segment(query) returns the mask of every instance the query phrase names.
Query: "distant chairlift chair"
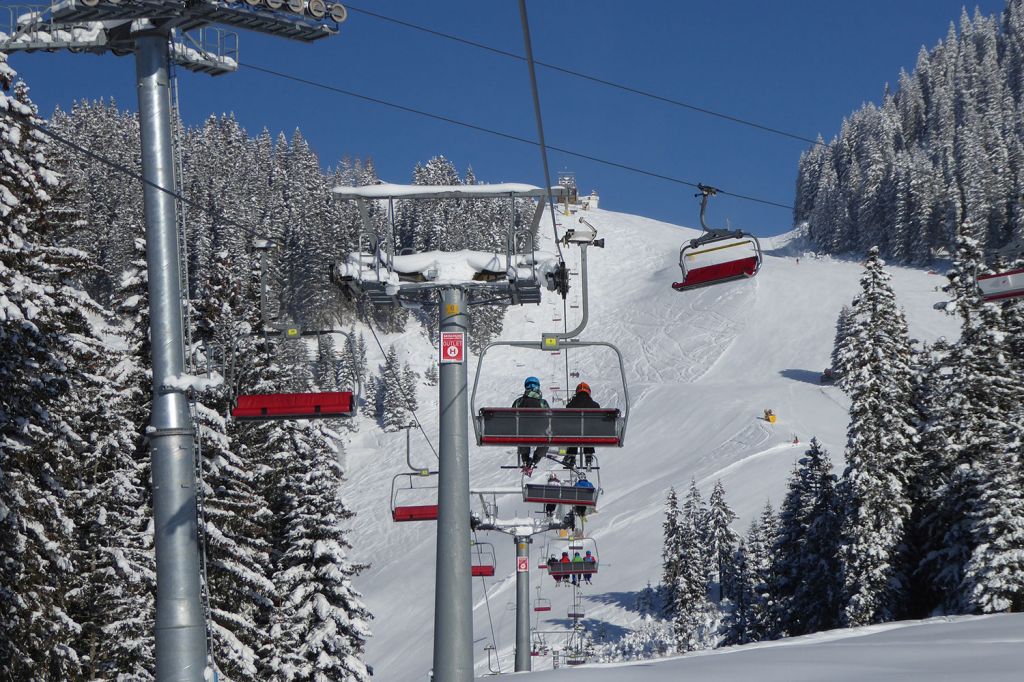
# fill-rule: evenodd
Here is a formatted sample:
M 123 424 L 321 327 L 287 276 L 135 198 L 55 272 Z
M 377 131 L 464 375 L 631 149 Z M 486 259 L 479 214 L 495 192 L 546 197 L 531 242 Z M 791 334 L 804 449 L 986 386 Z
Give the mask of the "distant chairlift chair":
M 999 273 L 984 275 L 978 275 L 976 279 L 980 294 L 985 301 L 990 302 L 999 301 L 1019 297 L 1024 297 L 1024 269 L 1014 269 Z
M 759 242 L 756 237 L 740 230 L 709 229 L 704 221 L 708 198 L 718 192 L 715 188 L 699 184 L 700 192 L 696 196 L 702 196 L 700 218 L 704 234 L 684 244 L 680 251 L 680 266 L 683 280 L 672 284 L 672 288 L 680 292 L 721 283 L 754 277 L 761 267 L 763 258 Z
M 474 547 L 475 559 L 471 569 L 473 577 L 491 577 L 495 575 L 495 554 L 493 544 L 488 542 L 474 542 Z
M 437 502 L 437 494 L 436 471 L 424 470 L 420 472 L 403 472 L 393 477 L 391 489 L 391 513 L 393 521 L 398 522 L 425 521 L 438 521 L 439 508 Z M 417 481 L 426 479 L 431 484 L 417 484 Z

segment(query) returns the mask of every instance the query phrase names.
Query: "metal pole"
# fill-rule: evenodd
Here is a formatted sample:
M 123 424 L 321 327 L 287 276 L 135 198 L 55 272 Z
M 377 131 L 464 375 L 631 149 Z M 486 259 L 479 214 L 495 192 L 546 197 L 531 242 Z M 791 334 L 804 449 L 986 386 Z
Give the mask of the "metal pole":
M 433 659 L 434 681 L 439 682 L 473 682 L 472 638 L 472 596 L 470 550 L 470 497 L 469 488 L 467 364 L 464 356 L 462 362 L 441 362 L 439 369 L 439 476 L 434 636 Z M 440 332 L 463 332 L 463 355 L 467 355 L 468 317 L 466 313 L 464 292 L 456 287 L 441 290 L 439 305 Z
M 160 682 L 202 682 L 207 661 L 206 627 L 201 600 L 193 429 L 185 392 L 167 387 L 167 379 L 183 372 L 184 355 L 175 198 L 161 187 L 173 192 L 174 184 L 168 68 L 168 32 L 154 31 L 136 35 L 136 60 L 143 175 L 146 181 L 144 192 L 153 379 L 153 404 L 148 438 L 152 472 L 157 589 L 155 627 L 156 679 Z
M 531 538 L 524 536 L 515 536 L 517 567 L 516 592 L 516 619 L 515 672 L 531 670 L 530 612 L 529 570 L 519 570 L 519 563 L 525 556 L 527 569 L 529 569 L 529 545 Z

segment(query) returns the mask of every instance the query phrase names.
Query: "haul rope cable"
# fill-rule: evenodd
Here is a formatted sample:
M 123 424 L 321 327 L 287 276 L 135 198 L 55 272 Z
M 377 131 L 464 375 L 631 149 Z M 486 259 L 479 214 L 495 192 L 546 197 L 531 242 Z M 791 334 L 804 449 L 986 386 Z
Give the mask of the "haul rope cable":
M 498 647 L 489 602 L 489 597 L 485 578 L 481 574 L 480 578 L 483 589 L 490 630 L 492 638 L 492 642 L 495 648 L 495 656 L 498 668 L 498 672 L 500 675 L 500 657 L 498 654 Z M 473 540 L 476 547 L 477 547 L 478 559 L 482 561 L 482 554 L 479 548 L 479 544 L 476 531 L 473 531 Z
M 519 4 L 521 27 L 527 59 L 533 105 L 534 109 L 545 182 L 545 189 L 549 206 L 554 237 L 561 266 L 564 270 L 565 264 L 557 229 L 553 196 L 551 192 L 551 182 L 548 159 L 543 126 L 542 114 L 532 49 L 532 44 L 526 7 L 525 0 L 519 0 Z M 564 299 L 565 292 L 563 288 L 562 293 Z

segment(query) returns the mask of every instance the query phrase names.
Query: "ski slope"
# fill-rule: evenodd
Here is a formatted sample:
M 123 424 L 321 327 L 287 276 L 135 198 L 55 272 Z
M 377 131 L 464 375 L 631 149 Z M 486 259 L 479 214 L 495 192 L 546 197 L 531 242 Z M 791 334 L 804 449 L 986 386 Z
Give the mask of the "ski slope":
M 819 386 L 818 376 L 829 360 L 838 312 L 859 290 L 859 263 L 802 256 L 788 235 L 761 241 L 767 253 L 761 273 L 754 279 L 678 294 L 669 285 L 678 278 L 678 248 L 697 231 L 635 216 L 600 210 L 582 212 L 606 240 L 606 249 L 590 248 L 590 323 L 580 338 L 613 342 L 624 354 L 632 410 L 624 448 L 598 451 L 603 495 L 586 531 L 597 540 L 602 568 L 583 598 L 590 629 L 615 640 L 640 618 L 633 607 L 637 591 L 659 581 L 663 505 L 669 486 L 685 489 L 694 477 L 707 497 L 717 478 L 723 481 L 729 503 L 740 517 L 735 528 L 742 533 L 769 499 L 778 507 L 792 466 L 811 436 L 817 436 L 840 466 L 847 423 L 847 399 L 836 388 Z M 354 559 L 371 565 L 355 582 L 375 617 L 366 659 L 383 680 L 425 680 L 432 662 L 434 529 L 433 522 L 394 524 L 389 516 L 390 477 L 405 469 L 405 434 L 383 434 L 367 417 L 346 446 L 346 500 L 357 516 L 351 535 Z M 514 635 L 514 549 L 511 537 L 482 532 L 479 539 L 493 542 L 497 550 L 497 576 L 474 580 L 474 647 L 478 675 L 488 673 L 486 646 L 494 640 L 503 672 L 512 670 Z M 527 349 L 497 349 L 487 354 L 478 405 L 508 405 L 519 394 L 526 375 L 540 376 L 550 401 L 553 385 L 566 389 L 565 357 Z M 908 316 L 912 336 L 925 340 L 958 335 L 957 322 L 931 308 L 943 295 L 933 289 L 945 279 L 911 268 L 890 268 L 897 295 Z M 578 286 L 566 302 L 548 293 L 542 305 L 509 309 L 502 340 L 539 340 L 542 332 L 574 327 L 580 313 Z M 614 354 L 604 350 L 576 349 L 568 357 L 569 369 L 592 386 L 594 398 L 604 406 L 623 406 L 623 393 Z M 498 468 L 516 462 L 513 449 L 471 447 L 471 480 L 474 487 L 519 485 L 519 473 Z M 541 629 L 565 629 L 571 594 L 535 567 L 546 548 L 544 535 L 531 546 L 531 589 L 538 584 L 554 605 Z M 421 373 L 436 355 L 423 331 L 410 324 L 410 332 L 380 338 Z M 419 417 L 434 443 L 437 435 L 437 388 L 422 386 Z M 412 460 L 417 467 L 437 467 L 428 444 L 414 431 Z M 498 500 L 501 518 L 524 517 L 536 510 L 511 497 Z M 367 332 L 371 367 L 384 361 Z M 537 248 L 554 251 L 549 222 Z M 775 425 L 758 419 L 766 407 L 779 415 Z M 534 659 L 535 668 L 550 668 L 550 659 Z M 579 251 L 565 250 L 571 266 Z M 560 216 L 568 227 L 578 218 Z M 476 366 L 470 358 L 470 387 Z
M 789 639 L 695 653 L 653 662 L 595 665 L 531 675 L 531 682 L 565 681 L 612 682 L 662 682 L 684 680 L 707 682 L 858 682 L 934 682 L 938 680 L 982 682 L 1014 682 L 1021 677 L 1021 648 L 1024 643 L 1024 614 L 1004 615 L 902 622 L 827 632 Z

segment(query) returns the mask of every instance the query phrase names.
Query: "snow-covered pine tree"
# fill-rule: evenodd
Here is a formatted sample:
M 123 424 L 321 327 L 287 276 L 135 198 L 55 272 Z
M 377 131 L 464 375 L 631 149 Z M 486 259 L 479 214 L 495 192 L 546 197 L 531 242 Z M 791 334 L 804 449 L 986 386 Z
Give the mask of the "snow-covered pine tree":
M 666 617 L 672 617 L 676 603 L 675 592 L 679 582 L 680 567 L 679 563 L 682 550 L 680 543 L 680 511 L 675 487 L 671 487 L 666 498 L 665 519 L 663 523 L 662 573 L 661 590 L 665 597 L 662 601 Z
M 941 602 L 938 606 L 950 612 L 978 610 L 986 592 L 975 593 L 982 575 L 995 568 L 983 554 L 991 548 L 979 546 L 1002 536 L 995 544 L 1013 548 L 1016 529 L 996 521 L 1004 514 L 994 482 L 1013 483 L 1004 477 L 1008 463 L 1014 456 L 1011 445 L 1015 440 L 1015 415 L 1020 403 L 1020 380 L 1013 374 L 1006 352 L 1006 337 L 998 305 L 981 302 L 974 283 L 975 274 L 985 266 L 977 240 L 962 236 L 949 278 L 946 290 L 952 297 L 945 310 L 961 315 L 961 337 L 948 357 L 948 380 L 943 383 L 946 392 L 938 400 L 944 401 L 947 418 L 955 421 L 938 432 L 946 439 L 941 460 L 932 465 L 940 477 L 932 481 L 930 513 L 925 519 L 925 534 L 931 543 L 921 571 L 931 582 Z M 1001 589 L 993 582 L 993 599 Z M 970 563 L 972 577 L 968 579 L 965 572 Z M 1017 504 L 1012 498 L 1007 498 L 1009 508 Z M 1005 561 L 1005 556 L 994 561 Z
M 751 605 L 754 597 L 750 567 L 745 542 L 741 539 L 735 549 L 731 558 L 732 570 L 729 603 L 729 607 L 724 614 L 720 633 L 722 637 L 722 644 L 726 646 L 747 643 L 750 639 L 750 628 Z
M 673 603 L 671 608 L 673 628 L 678 651 L 691 651 L 709 647 L 717 629 L 717 612 L 708 597 L 710 569 L 710 558 L 706 545 L 707 539 L 706 510 L 695 481 L 691 481 L 690 491 L 679 515 L 678 529 L 679 545 L 678 572 L 675 585 L 669 596 Z
M 404 384 L 396 350 L 392 345 L 386 354 L 384 364 L 381 368 L 377 400 L 378 408 L 378 418 L 382 427 L 385 431 L 394 432 L 399 430 L 409 423 L 408 400 L 403 389 Z
M 836 325 L 836 331 L 831 358 L 831 370 L 836 384 L 841 388 L 845 388 L 845 378 L 848 373 L 847 370 L 851 363 L 855 361 L 856 355 L 856 349 L 852 348 L 853 338 L 852 333 L 854 325 L 854 310 L 857 304 L 856 297 L 850 306 L 844 305 L 840 311 Z
M 707 543 L 709 538 L 708 509 L 698 488 L 695 479 L 691 479 L 686 498 L 681 509 L 681 514 L 690 521 L 701 542 L 701 548 L 704 574 L 706 580 L 710 580 L 713 559 Z
M 854 334 L 861 358 L 858 366 L 850 368 L 847 378 L 851 401 L 845 469 L 841 486 L 843 513 L 845 602 L 842 621 L 853 626 L 890 620 L 905 612 L 908 594 L 905 538 L 910 514 L 909 482 L 917 465 L 911 379 L 911 349 L 904 315 L 899 309 L 877 248 L 872 248 L 866 262 Z
M 37 128 L 41 123 L 24 83 L 17 82 L 4 54 L 0 56 L 0 340 L 0 462 L 0 677 L 12 679 L 73 679 L 81 673 L 81 653 L 75 649 L 81 629 L 72 616 L 71 592 L 80 578 L 75 561 L 76 511 L 68 493 L 80 473 L 79 452 L 89 447 L 90 435 L 80 429 L 93 427 L 104 382 L 101 370 L 90 383 L 84 377 L 102 367 L 102 343 L 88 319 L 99 312 L 97 305 L 75 286 L 75 275 L 86 269 L 82 253 L 62 247 L 57 227 L 46 220 L 45 208 L 58 179 L 47 165 L 46 139 Z
M 313 370 L 314 383 L 322 391 L 333 391 L 339 389 L 339 376 L 341 372 L 341 361 L 336 351 L 333 337 L 329 334 L 322 334 L 317 337 L 317 357 Z
M 116 679 L 134 682 L 152 680 L 154 675 L 153 634 L 155 571 L 152 536 L 148 466 L 136 426 L 128 416 L 133 411 L 129 401 L 140 400 L 144 405 L 149 394 L 139 395 L 131 384 L 121 387 L 106 379 L 96 388 L 95 421 L 88 445 L 81 454 L 81 478 L 76 494 L 78 583 L 70 595 L 74 604 L 76 621 L 82 625 L 76 649 L 81 653 L 83 672 L 91 679 Z M 104 351 L 118 361 L 117 372 L 136 360 L 107 347 Z
M 712 580 L 718 584 L 718 600 L 730 597 L 730 577 L 732 569 L 732 562 L 739 536 L 729 525 L 738 518 L 725 501 L 725 493 L 723 483 L 718 479 L 711 494 L 706 517 L 707 531 L 707 545 L 712 567 Z
M 831 460 L 816 438 L 812 438 L 808 449 L 796 465 L 789 481 L 788 490 L 779 514 L 779 530 L 773 552 L 772 579 L 772 592 L 777 611 L 775 619 L 782 632 L 789 636 L 801 635 L 834 627 L 838 624 L 843 586 L 840 570 L 840 526 Z
M 954 405 L 962 407 L 950 465 L 955 465 L 946 484 L 938 488 L 935 496 L 942 500 L 937 517 L 945 532 L 937 554 L 940 568 L 937 574 L 940 585 L 949 589 L 944 606 L 970 612 L 993 612 L 1021 606 L 1024 582 L 1020 577 L 1021 557 L 1024 553 L 1024 539 L 1019 516 L 1022 508 L 1020 448 L 1022 430 L 1021 401 L 1024 391 L 1019 374 L 1014 373 L 1007 352 L 1008 339 L 1000 305 L 980 301 L 972 278 L 984 265 L 977 241 L 965 237 L 961 239 L 947 289 L 954 297 L 947 310 L 959 312 L 963 320 L 960 340 L 955 348 L 950 385 Z
M 427 386 L 436 386 L 439 380 L 439 370 L 436 361 L 432 361 L 428 366 L 424 373 L 424 379 Z
M 340 438 L 314 423 L 294 423 L 289 455 L 294 463 L 285 468 L 278 513 L 283 513 L 274 580 L 280 600 L 273 619 L 272 634 L 276 652 L 272 666 L 281 680 L 319 680 L 338 679 L 366 682 L 370 675 L 362 659 L 365 642 L 370 635 L 368 622 L 371 616 L 352 585 L 352 578 L 366 567 L 352 563 L 345 557 L 349 548 L 345 528 L 354 514 L 347 509 L 340 495 L 343 478 L 335 438 Z
M 418 407 L 417 393 L 419 376 L 412 368 L 407 361 L 403 366 L 401 374 L 401 383 L 402 393 L 405 399 L 405 408 L 410 413 L 415 412 Z
M 144 438 L 149 419 L 151 386 L 148 299 L 144 241 L 134 240 L 136 258 L 121 277 L 113 299 L 119 302 L 116 309 L 125 350 L 104 348 L 114 389 L 101 394 L 95 405 L 104 411 L 97 415 L 101 426 L 91 431 L 95 440 L 82 456 L 81 484 L 78 490 L 78 540 L 81 583 L 72 593 L 76 606 L 76 619 L 82 624 L 80 650 L 83 654 L 83 667 L 91 678 L 116 678 L 134 681 L 152 680 L 154 674 L 153 637 L 155 582 L 149 456 Z
M 745 540 L 748 575 L 749 604 L 747 618 L 747 641 L 760 641 L 780 637 L 781 628 L 776 617 L 778 609 L 773 591 L 774 581 L 772 575 L 773 558 L 772 553 L 778 538 L 778 521 L 771 503 L 767 502 L 760 516 L 752 522 Z
M 248 425 L 226 422 L 232 403 L 229 387 L 222 386 L 198 396 L 196 411 L 202 454 L 203 529 L 206 545 L 206 572 L 213 630 L 214 658 L 220 671 L 233 681 L 265 679 L 265 671 L 260 662 L 271 646 L 267 624 L 275 589 L 271 580 L 269 527 L 273 516 L 260 485 L 261 473 L 259 455 L 244 445 Z M 245 366 L 255 354 L 256 340 L 249 334 L 257 315 L 246 299 L 242 279 L 226 248 L 212 254 L 199 301 L 195 305 L 196 339 L 212 356 L 211 369 L 216 367 L 218 360 L 228 364 L 235 358 Z M 276 389 L 265 385 L 262 392 L 271 392 Z

